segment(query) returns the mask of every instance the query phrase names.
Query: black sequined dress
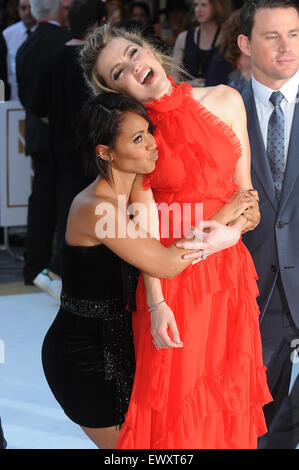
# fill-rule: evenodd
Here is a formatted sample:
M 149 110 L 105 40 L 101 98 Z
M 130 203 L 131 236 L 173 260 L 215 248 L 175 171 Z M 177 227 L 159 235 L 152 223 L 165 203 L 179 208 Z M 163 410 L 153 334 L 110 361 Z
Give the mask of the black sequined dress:
M 107 427 L 122 424 L 128 407 L 135 369 L 135 364 L 131 317 L 131 311 L 134 310 L 135 290 L 139 271 L 126 263 L 103 245 L 86 247 L 80 246 L 70 246 L 65 243 L 63 255 L 62 292 L 60 309 L 45 337 L 42 349 L 42 361 L 45 375 L 52 392 L 68 417 L 79 425 L 93 428 Z

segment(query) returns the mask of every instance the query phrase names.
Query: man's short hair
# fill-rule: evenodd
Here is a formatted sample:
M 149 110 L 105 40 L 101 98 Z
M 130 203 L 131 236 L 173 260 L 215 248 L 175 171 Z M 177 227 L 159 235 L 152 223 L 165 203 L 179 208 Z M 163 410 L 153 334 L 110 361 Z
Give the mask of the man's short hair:
M 295 8 L 299 16 L 299 7 L 295 0 L 247 0 L 244 4 L 241 9 L 240 18 L 240 26 L 241 34 L 246 35 L 250 40 L 252 31 L 254 24 L 254 19 L 256 14 L 259 9 L 264 8 L 268 8 L 272 9 L 277 8 Z

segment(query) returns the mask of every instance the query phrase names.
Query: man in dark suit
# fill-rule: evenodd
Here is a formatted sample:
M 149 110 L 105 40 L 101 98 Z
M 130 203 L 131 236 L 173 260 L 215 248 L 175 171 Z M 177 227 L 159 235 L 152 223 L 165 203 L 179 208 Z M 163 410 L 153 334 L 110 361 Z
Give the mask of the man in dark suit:
M 19 96 L 26 112 L 26 154 L 32 157 L 34 176 L 32 191 L 29 201 L 27 233 L 28 239 L 25 256 L 24 278 L 25 284 L 32 284 L 37 275 L 45 268 L 50 268 L 44 276 L 47 283 L 47 291 L 55 297 L 59 297 L 60 280 L 51 269 L 52 249 L 56 223 L 55 176 L 55 170 L 51 156 L 48 123 L 35 115 L 32 109 L 36 91 L 40 88 L 40 84 L 51 53 L 58 47 L 69 40 L 71 34 L 64 28 L 65 10 L 61 0 L 30 0 L 32 12 L 39 24 L 36 29 L 19 49 L 16 58 L 16 66 Z
M 10 95 L 9 90 L 9 88 L 7 76 L 7 64 L 6 60 L 7 54 L 7 48 L 5 40 L 2 34 L 2 32 L 0 32 L 0 55 L 1 59 L 0 64 L 0 80 L 2 80 L 4 87 L 4 96 L 0 96 L 0 103 L 2 99 L 3 100 L 8 100 Z
M 86 174 L 85 164 L 76 144 L 76 124 L 80 115 L 80 109 L 91 94 L 83 74 L 83 70 L 78 60 L 79 54 L 84 42 L 84 38 L 91 27 L 99 26 L 100 19 L 106 16 L 105 5 L 97 0 L 73 0 L 69 10 L 69 23 L 72 39 L 58 47 L 54 52 L 50 54 L 48 64 L 44 72 L 44 77 L 41 83 L 40 89 L 36 91 L 32 105 L 34 113 L 42 118 L 47 117 L 49 123 L 50 141 L 52 156 L 55 163 L 56 174 L 57 226 L 56 237 L 57 257 L 57 267 L 52 264 L 54 272 L 60 273 L 62 269 L 61 263 L 62 257 L 58 254 L 62 252 L 65 240 L 65 232 L 70 205 L 77 194 L 94 181 L 95 175 Z
M 255 230 L 246 234 L 243 239 L 253 257 L 259 278 L 258 282 L 260 293 L 258 300 L 261 313 L 261 330 L 264 362 L 267 367 L 268 382 L 274 401 L 264 408 L 267 425 L 271 435 L 271 426 L 281 408 L 282 403 L 288 395 L 292 368 L 292 349 L 298 347 L 299 341 L 299 162 L 298 154 L 299 144 L 299 105 L 298 101 L 299 73 L 299 11 L 296 3 L 288 0 L 249 0 L 243 6 L 241 16 L 242 29 L 238 41 L 241 51 L 251 58 L 252 80 L 241 91 L 247 113 L 249 138 L 251 146 L 252 164 L 252 179 L 254 187 L 259 192 L 260 202 L 261 222 Z M 269 435 L 260 441 L 260 447 L 268 447 Z

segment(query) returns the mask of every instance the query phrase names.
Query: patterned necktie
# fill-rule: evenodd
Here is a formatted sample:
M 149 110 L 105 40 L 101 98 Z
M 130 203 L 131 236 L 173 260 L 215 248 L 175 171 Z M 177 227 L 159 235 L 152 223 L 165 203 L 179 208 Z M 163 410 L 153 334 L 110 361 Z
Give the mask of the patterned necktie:
M 284 95 L 279 91 L 276 92 L 273 92 L 270 98 L 271 103 L 275 106 L 270 118 L 268 126 L 267 143 L 267 152 L 273 177 L 274 185 L 279 199 L 283 184 L 285 165 L 285 117 L 280 105 Z

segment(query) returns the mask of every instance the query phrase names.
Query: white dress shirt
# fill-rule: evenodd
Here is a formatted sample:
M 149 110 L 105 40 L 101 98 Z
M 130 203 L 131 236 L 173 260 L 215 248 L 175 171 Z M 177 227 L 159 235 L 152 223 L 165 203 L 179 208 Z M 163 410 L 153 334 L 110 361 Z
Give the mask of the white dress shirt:
M 285 117 L 285 164 L 287 160 L 288 151 L 293 119 L 296 103 L 299 97 L 298 93 L 299 83 L 299 70 L 297 73 L 282 86 L 279 90 L 284 96 L 284 98 L 281 103 L 281 107 L 284 113 Z M 273 91 L 278 91 L 267 87 L 252 77 L 252 86 L 255 99 L 257 112 L 265 147 L 267 149 L 267 133 L 269 120 L 274 108 L 273 104 L 269 100 Z
M 19 21 L 3 30 L 3 35 L 5 39 L 7 46 L 8 53 L 7 54 L 7 62 L 8 82 L 11 87 L 11 93 L 10 100 L 19 100 L 18 95 L 18 91 L 16 77 L 16 55 L 19 48 L 28 37 L 27 30 L 23 22 Z M 35 30 L 37 26 L 36 25 L 29 30 L 32 32 Z

